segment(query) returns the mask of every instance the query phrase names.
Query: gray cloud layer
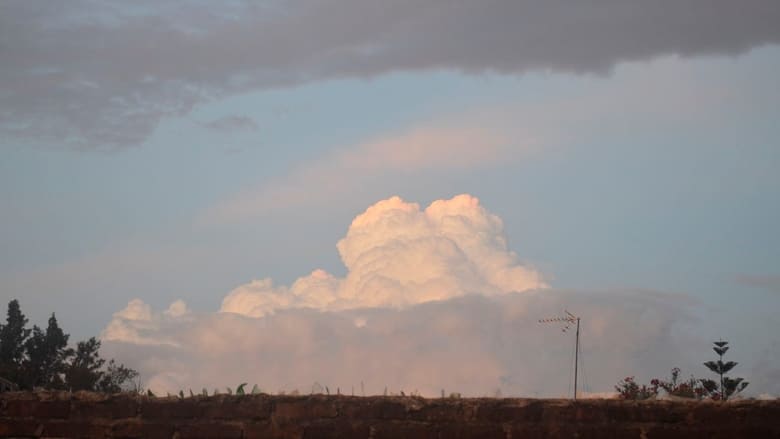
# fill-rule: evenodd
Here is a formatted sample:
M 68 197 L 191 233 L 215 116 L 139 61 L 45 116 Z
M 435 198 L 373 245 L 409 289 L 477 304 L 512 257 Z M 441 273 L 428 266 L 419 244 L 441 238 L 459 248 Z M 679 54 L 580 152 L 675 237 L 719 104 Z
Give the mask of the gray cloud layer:
M 257 123 L 251 118 L 244 116 L 233 115 L 224 117 L 204 123 L 201 125 L 213 130 L 222 131 L 233 131 L 254 130 L 258 129 Z
M 249 381 L 270 392 L 298 390 L 308 393 L 315 382 L 348 393 L 364 381 L 366 394 L 381 394 L 386 386 L 389 392 L 416 391 L 430 397 L 439 395 L 441 390 L 472 396 L 494 395 L 563 396 L 570 392 L 574 341 L 574 332 L 562 333 L 560 325 L 541 325 L 537 319 L 560 315 L 566 307 L 583 316 L 582 337 L 583 360 L 580 391 L 609 392 L 614 384 L 627 375 L 636 375 L 641 380 L 667 374 L 670 368 L 677 365 L 687 373 L 703 374 L 699 363 L 687 354 L 685 344 L 707 345 L 706 340 L 688 344 L 691 304 L 685 297 L 649 291 L 581 292 L 549 290 L 490 297 L 475 295 L 417 305 L 406 309 L 368 308 L 323 313 L 312 309 L 292 309 L 256 319 L 231 313 L 190 314 L 154 313 L 138 300 L 116 315 L 113 323 L 123 326 L 125 336 L 104 339 L 106 353 L 140 370 L 146 386 L 157 392 L 177 393 L 180 389 L 221 388 Z
M 47 2 L 3 1 L 0 12 L 0 129 L 4 135 L 83 146 L 108 148 L 142 143 L 163 117 L 187 113 L 197 104 L 244 91 L 283 86 L 328 78 L 373 76 L 393 71 L 445 68 L 469 72 L 496 71 L 516 74 L 535 69 L 574 72 L 603 72 L 619 61 L 643 59 L 673 53 L 685 56 L 741 52 L 755 46 L 780 42 L 780 3 L 774 0 L 729 1 L 725 0 L 568 2 L 562 1 L 409 1 L 319 0 L 253 3 L 236 1 L 215 3 L 192 1 L 186 3 L 69 1 Z

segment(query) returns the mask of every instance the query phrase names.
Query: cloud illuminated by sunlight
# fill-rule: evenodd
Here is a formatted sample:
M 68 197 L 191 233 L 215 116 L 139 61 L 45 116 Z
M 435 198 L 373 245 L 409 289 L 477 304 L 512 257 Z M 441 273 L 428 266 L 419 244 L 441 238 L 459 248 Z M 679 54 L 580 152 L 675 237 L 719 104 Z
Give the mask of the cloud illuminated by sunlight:
M 365 381 L 367 394 L 381 393 L 382 389 L 416 391 L 432 397 L 445 389 L 473 396 L 498 394 L 562 396 L 566 391 L 561 378 L 568 376 L 569 340 L 555 328 L 540 328 L 536 320 L 570 307 L 584 316 L 585 349 L 592 360 L 599 357 L 599 365 L 590 370 L 594 391 L 609 391 L 613 377 L 659 368 L 668 354 L 681 355 L 674 341 L 675 328 L 685 324 L 686 307 L 680 297 L 645 291 L 578 293 L 550 289 L 539 272 L 524 264 L 508 247 L 501 219 L 484 208 L 476 197 L 466 194 L 432 202 L 426 209 L 395 196 L 379 201 L 355 217 L 337 248 L 348 273 L 342 278 L 318 269 L 288 285 L 275 285 L 270 278 L 251 281 L 232 290 L 224 298 L 219 312 L 201 313 L 191 312 L 183 301 L 175 301 L 165 312 L 153 312 L 148 305 L 135 298 L 109 322 L 102 335 L 107 353 L 140 369 L 147 387 L 162 393 L 188 388 L 215 387 L 254 380 L 266 391 L 297 389 L 306 392 L 315 382 L 345 389 Z M 637 345 L 645 351 L 665 353 L 650 360 L 633 352 Z
M 448 200 L 437 200 L 424 210 L 395 196 L 376 203 L 354 219 L 346 235 L 337 245 L 342 260 L 348 270 L 347 276 L 341 280 L 319 269 L 299 279 L 290 287 L 283 286 L 275 287 L 270 279 L 257 280 L 236 288 L 224 298 L 221 311 L 259 317 L 282 309 L 307 307 L 322 310 L 337 310 L 364 307 L 404 307 L 437 300 L 445 300 L 471 293 L 486 295 L 503 294 L 547 287 L 539 273 L 520 264 L 516 255 L 508 249 L 501 220 L 483 208 L 476 197 L 464 194 Z

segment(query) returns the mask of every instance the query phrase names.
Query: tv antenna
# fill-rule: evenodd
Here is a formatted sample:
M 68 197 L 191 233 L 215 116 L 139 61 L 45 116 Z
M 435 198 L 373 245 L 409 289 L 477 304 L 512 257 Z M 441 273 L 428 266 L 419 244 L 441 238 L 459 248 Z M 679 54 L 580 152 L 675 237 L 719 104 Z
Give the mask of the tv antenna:
M 578 370 L 579 338 L 580 330 L 580 318 L 565 310 L 566 316 L 541 319 L 537 322 L 542 323 L 560 323 L 565 326 L 561 329 L 565 333 L 570 329 L 572 325 L 576 324 L 576 336 L 575 353 L 574 376 L 574 400 L 578 399 L 577 398 Z

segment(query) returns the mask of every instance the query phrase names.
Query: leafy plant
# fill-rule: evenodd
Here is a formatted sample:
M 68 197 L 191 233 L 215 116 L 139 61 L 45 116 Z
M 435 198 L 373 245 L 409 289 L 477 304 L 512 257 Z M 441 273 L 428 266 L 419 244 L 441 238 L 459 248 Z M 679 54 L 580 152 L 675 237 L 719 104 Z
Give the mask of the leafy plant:
M 248 384 L 246 383 L 241 383 L 236 389 L 236 394 L 239 395 L 243 395 L 245 394 L 244 387 Z
M 658 379 L 651 381 L 651 386 L 641 385 L 637 384 L 634 376 L 628 376 L 616 385 L 615 388 L 621 399 L 634 400 L 642 400 L 656 397 L 658 393 L 659 381 Z
M 657 389 L 659 387 L 665 391 L 668 395 L 685 398 L 702 399 L 707 393 L 702 383 L 703 380 L 695 378 L 692 374 L 687 380 L 679 380 L 680 368 L 675 367 L 671 371 L 671 379 L 667 381 L 656 379 L 651 380 L 651 386 Z
M 742 378 L 731 378 L 725 375 L 735 367 L 738 363 L 733 361 L 724 362 L 723 358 L 729 347 L 727 341 L 720 340 L 714 343 L 713 349 L 719 357 L 717 361 L 708 361 L 703 364 L 714 373 L 719 375 L 720 381 L 719 386 L 716 381 L 708 379 L 702 380 L 703 385 L 713 399 L 726 400 L 745 389 L 749 383 Z
M 102 374 L 100 370 L 105 362 L 99 355 L 99 349 L 102 343 L 94 337 L 86 341 L 79 342 L 76 349 L 73 360 L 65 372 L 65 378 L 67 386 L 73 390 L 94 390 L 101 378 Z
M 110 359 L 106 370 L 102 372 L 96 387 L 96 390 L 109 393 L 118 393 L 127 390 L 137 393 L 140 391 L 140 384 L 136 384 L 133 380 L 139 376 L 138 372 L 121 364 L 117 365 L 114 359 Z

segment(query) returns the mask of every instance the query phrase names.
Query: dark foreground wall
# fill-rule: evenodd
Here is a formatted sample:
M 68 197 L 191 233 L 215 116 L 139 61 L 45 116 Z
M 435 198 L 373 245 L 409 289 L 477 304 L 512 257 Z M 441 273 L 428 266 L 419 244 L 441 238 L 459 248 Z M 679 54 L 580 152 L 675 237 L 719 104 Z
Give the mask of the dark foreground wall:
M 405 397 L 287 396 L 256 395 L 177 398 L 152 398 L 124 395 L 115 396 L 61 393 L 0 393 L 0 437 L 17 437 L 224 438 L 464 438 L 657 438 L 780 438 L 780 401 L 745 401 L 724 403 L 696 402 L 593 400 L 580 401 L 519 399 L 428 399 Z

